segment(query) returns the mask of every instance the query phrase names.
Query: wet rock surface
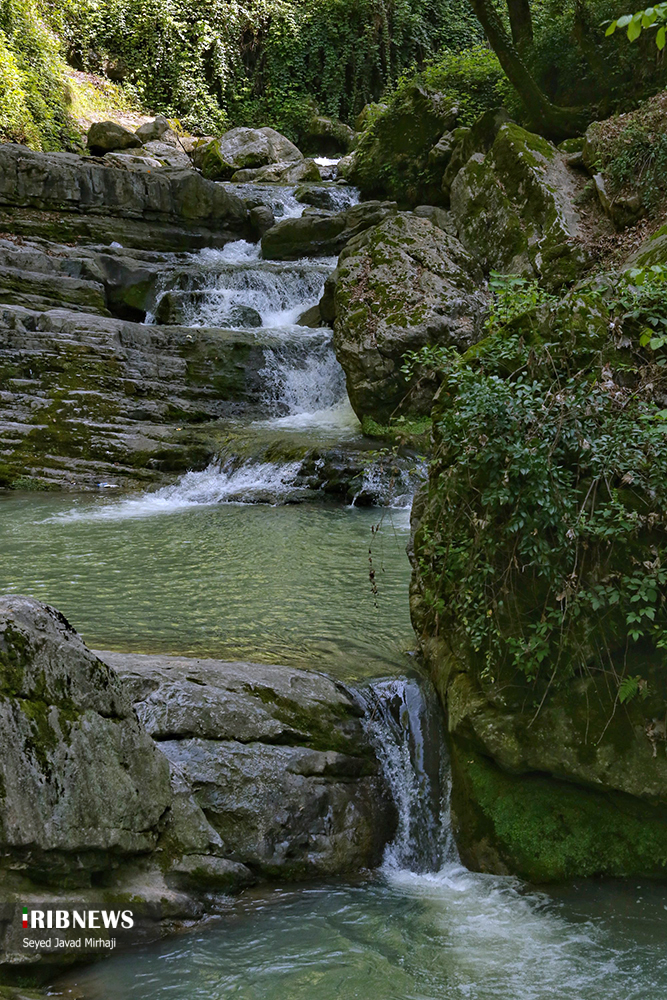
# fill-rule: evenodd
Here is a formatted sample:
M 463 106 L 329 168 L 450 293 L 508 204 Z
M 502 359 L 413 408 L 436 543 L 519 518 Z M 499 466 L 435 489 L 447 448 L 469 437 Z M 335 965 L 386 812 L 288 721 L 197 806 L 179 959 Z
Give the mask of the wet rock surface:
M 369 201 L 350 207 L 346 211 L 333 214 L 305 214 L 299 218 L 291 218 L 280 221 L 262 237 L 261 245 L 264 258 L 271 260 L 295 260 L 301 257 L 316 256 L 330 256 L 338 254 L 348 242 L 360 233 L 396 213 L 398 207 L 392 202 Z
M 54 949 L 45 953 L 21 951 L 19 913 L 22 906 L 73 908 L 132 906 L 137 925 L 131 941 L 147 940 L 220 909 L 225 895 L 262 878 L 299 878 L 348 873 L 377 864 L 395 825 L 395 811 L 362 720 L 364 710 L 351 691 L 326 676 L 284 667 L 172 657 L 90 652 L 66 620 L 54 609 L 26 597 L 0 598 L 0 743 L 3 749 L 2 855 L 0 872 L 5 897 L 0 913 L 0 965 L 68 962 Z

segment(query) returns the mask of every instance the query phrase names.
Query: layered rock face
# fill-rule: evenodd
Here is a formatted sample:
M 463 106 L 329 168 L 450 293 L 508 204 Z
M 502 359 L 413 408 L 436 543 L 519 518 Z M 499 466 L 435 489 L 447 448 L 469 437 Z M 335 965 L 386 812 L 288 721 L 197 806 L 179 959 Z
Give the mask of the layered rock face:
M 101 243 L 120 242 L 123 246 L 151 250 L 194 249 L 205 246 L 223 246 L 230 240 L 240 238 L 248 233 L 248 213 L 242 201 L 223 187 L 210 182 L 190 168 L 182 170 L 154 169 L 141 160 L 130 169 L 119 169 L 114 163 L 66 153 L 36 153 L 22 146 L 2 145 L 0 149 L 0 228 L 26 236 L 39 236 L 63 242 L 81 239 Z
M 429 345 L 454 346 L 464 350 L 481 337 L 487 301 L 480 269 L 458 241 L 425 218 L 403 213 L 365 232 L 349 243 L 340 257 L 337 270 L 328 281 L 321 307 L 325 320 L 334 323 L 334 343 L 338 359 L 345 370 L 349 397 L 357 416 L 369 415 L 383 423 L 398 413 L 429 414 L 435 386 L 432 381 L 412 381 L 401 372 L 405 352 Z
M 166 472 L 206 466 L 218 446 L 210 422 L 226 416 L 258 412 L 266 348 L 285 350 L 279 337 L 246 330 L 135 323 L 154 302 L 156 283 L 166 264 L 161 255 L 112 249 L 101 251 L 50 244 L 1 242 L 0 247 L 0 360 L 0 485 L 10 486 L 23 477 L 87 489 L 102 480 L 115 482 L 148 481 Z M 182 317 L 171 310 L 163 319 L 173 322 Z
M 101 657 L 115 668 L 134 701 L 137 714 L 174 769 L 181 772 L 192 789 L 196 801 L 219 836 L 226 857 L 247 864 L 253 872 L 266 876 L 295 877 L 320 876 L 377 864 L 392 828 L 392 809 L 385 796 L 374 754 L 361 725 L 362 710 L 343 686 L 322 675 L 282 667 L 106 653 Z
M 222 907 L 225 894 L 267 877 L 298 878 L 337 875 L 376 865 L 395 826 L 395 812 L 362 721 L 363 712 L 350 690 L 324 676 L 277 666 L 90 652 L 66 620 L 53 609 L 29 598 L 12 597 L 0 599 L 0 732 L 2 792 L 0 799 L 0 877 L 4 901 L 0 913 L 0 965 L 69 961 L 56 947 L 38 952 L 21 949 L 20 907 L 133 909 L 135 928 L 126 940 L 146 940 Z

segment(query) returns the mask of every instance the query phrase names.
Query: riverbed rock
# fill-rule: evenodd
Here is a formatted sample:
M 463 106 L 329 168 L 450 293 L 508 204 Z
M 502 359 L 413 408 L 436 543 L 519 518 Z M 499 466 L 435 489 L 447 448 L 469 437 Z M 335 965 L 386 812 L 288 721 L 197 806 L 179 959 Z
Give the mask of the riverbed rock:
M 356 144 L 356 134 L 352 128 L 339 120 L 321 115 L 315 115 L 309 122 L 304 131 L 301 143 L 303 149 L 307 154 L 323 156 L 330 156 L 338 154 L 346 154 L 352 150 Z
M 201 169 L 204 176 L 211 180 L 230 180 L 236 171 L 263 167 L 269 164 L 286 163 L 295 164 L 303 159 L 303 154 L 292 142 L 270 127 L 256 129 L 244 127 L 237 127 L 229 131 L 219 138 L 203 146 L 197 147 L 194 152 L 194 164 Z
M 355 236 L 378 223 L 383 219 L 396 213 L 397 207 L 395 203 L 371 201 L 353 206 L 345 211 L 333 215 L 305 214 L 301 217 L 281 220 L 262 237 L 262 256 L 268 260 L 295 260 L 301 257 L 331 256 L 336 254 Z
M 314 160 L 305 158 L 296 162 L 286 161 L 281 161 L 256 168 L 247 168 L 236 171 L 232 176 L 231 180 L 236 183 L 261 183 L 294 184 L 310 181 L 318 181 L 322 179 L 320 171 Z
M 196 309 L 206 303 L 209 296 L 205 291 L 190 291 L 174 290 L 163 294 L 160 299 L 155 312 L 155 320 L 158 324 L 175 325 L 188 325 L 196 315 Z M 216 320 L 222 328 L 258 328 L 262 326 L 262 317 L 256 310 L 249 306 L 241 304 L 229 306 L 228 310 Z
M 404 212 L 367 231 L 348 245 L 341 255 L 336 272 L 328 279 L 320 309 L 325 322 L 334 321 L 334 343 L 336 354 L 344 370 L 351 404 L 360 418 L 368 416 L 385 425 L 393 413 L 429 414 L 436 385 L 432 380 L 409 381 L 401 371 L 404 353 L 432 344 L 466 348 L 481 338 L 487 302 L 478 265 L 457 240 L 425 219 Z
M 297 878 L 341 874 L 380 863 L 383 846 L 393 829 L 394 813 L 371 745 L 361 722 L 363 710 L 345 687 L 323 675 L 283 667 L 166 657 L 105 653 L 99 655 L 118 672 L 144 726 L 173 765 L 180 768 L 206 818 L 222 840 L 224 856 L 264 876 Z
M 142 145 L 142 140 L 135 133 L 118 123 L 111 121 L 105 121 L 92 124 L 87 134 L 87 145 L 93 155 L 101 155 L 107 152 L 137 148 Z
M 117 242 L 123 246 L 152 250 L 191 250 L 206 246 L 224 246 L 229 240 L 243 237 L 249 231 L 247 209 L 241 200 L 223 186 L 206 180 L 190 168 L 182 170 L 122 170 L 105 161 L 68 153 L 39 153 L 22 146 L 6 144 L 0 146 L 0 225 L 5 232 L 42 237 L 64 243 L 77 241 L 106 243 Z
M 84 887 L 94 875 L 111 867 L 121 858 L 152 851 L 157 842 L 171 798 L 168 766 L 132 710 L 131 704 L 114 672 L 90 652 L 64 617 L 53 609 L 30 598 L 12 597 L 0 600 L 0 736 L 3 797 L 0 809 L 0 838 L 3 860 L 20 861 L 30 878 L 55 882 L 77 878 Z
M 509 122 L 500 127 L 488 153 L 474 153 L 451 183 L 450 201 L 461 243 L 479 262 L 485 270 L 536 275 L 550 288 L 570 284 L 586 270 L 588 259 L 581 241 L 581 220 L 573 199 L 576 192 L 574 179 L 560 152 L 544 139 Z
M 225 908 L 226 896 L 262 878 L 304 878 L 346 875 L 378 864 L 396 825 L 396 812 L 363 719 L 366 705 L 343 685 L 321 674 L 284 667 L 175 657 L 91 652 L 60 612 L 33 599 L 13 596 L 0 598 L 0 768 L 3 794 L 0 805 L 0 969 L 44 965 L 48 968 L 91 958 L 97 949 L 88 943 L 71 950 L 57 946 L 70 936 L 67 930 L 50 929 L 43 947 L 24 949 L 21 909 L 130 910 L 135 922 L 131 933 L 109 932 L 121 946 L 149 941 Z
M 416 83 L 397 91 L 386 109 L 377 114 L 362 134 L 349 166 L 341 175 L 360 188 L 364 196 L 389 197 L 409 206 L 422 203 L 439 204 L 444 200 L 440 187 L 442 171 L 437 164 L 429 164 L 429 154 L 444 133 L 449 132 L 456 123 L 458 108 L 447 96 L 423 85 Z
M 262 403 L 267 349 L 277 358 L 297 349 L 279 336 L 252 330 L 150 325 L 109 317 L 105 308 L 96 314 L 62 301 L 68 296 L 90 296 L 101 305 L 98 283 L 50 279 L 47 283 L 37 274 L 32 306 L 8 305 L 0 306 L 0 486 L 28 483 L 89 490 L 101 482 L 116 485 L 149 483 L 170 473 L 205 467 L 218 449 L 215 421 L 224 416 L 266 416 L 266 404 Z M 135 302 L 140 302 L 149 284 L 155 275 L 138 260 L 136 266 Z M 15 275 L 4 271 L 6 288 L 10 278 L 24 301 L 30 300 L 28 271 Z M 117 286 L 117 309 L 132 309 L 131 289 Z M 129 269 L 129 264 L 115 263 L 111 254 L 107 272 L 110 282 Z M 60 302 L 45 300 L 58 291 Z
M 155 119 L 147 122 L 137 128 L 134 134 L 139 138 L 141 143 L 145 143 L 156 140 L 162 140 L 166 133 L 171 132 L 171 126 L 168 119 L 163 115 L 157 115 Z

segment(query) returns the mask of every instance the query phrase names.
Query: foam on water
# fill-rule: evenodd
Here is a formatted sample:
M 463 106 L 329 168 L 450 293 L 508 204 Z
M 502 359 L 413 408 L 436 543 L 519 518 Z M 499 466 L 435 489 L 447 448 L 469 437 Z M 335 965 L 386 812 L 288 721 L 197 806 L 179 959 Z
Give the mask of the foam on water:
M 116 502 L 89 506 L 82 510 L 74 509 L 55 516 L 52 520 L 68 521 L 85 520 L 120 520 L 176 513 L 192 507 L 228 503 L 280 503 L 296 492 L 295 479 L 300 470 L 300 462 L 281 465 L 249 461 L 241 462 L 230 460 L 224 466 L 214 463 L 201 472 L 188 472 L 176 483 L 136 497 L 120 499 Z

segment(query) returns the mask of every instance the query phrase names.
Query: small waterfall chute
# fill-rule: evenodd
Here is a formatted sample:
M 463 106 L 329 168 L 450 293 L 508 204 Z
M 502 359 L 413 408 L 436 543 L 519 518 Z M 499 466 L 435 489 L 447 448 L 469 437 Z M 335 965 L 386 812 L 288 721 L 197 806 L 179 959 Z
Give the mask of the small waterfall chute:
M 373 742 L 397 810 L 398 822 L 395 837 L 385 850 L 383 866 L 388 871 L 407 870 L 418 873 L 438 872 L 446 861 L 456 860 L 456 851 L 451 834 L 449 816 L 449 762 L 443 736 L 444 723 L 435 691 L 427 681 L 392 677 L 374 682 L 361 695 L 365 708 L 366 726 Z

